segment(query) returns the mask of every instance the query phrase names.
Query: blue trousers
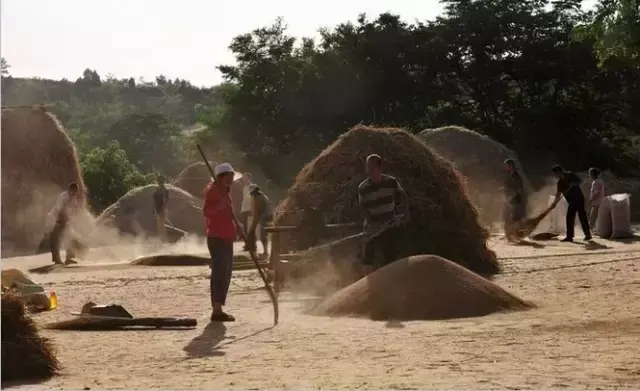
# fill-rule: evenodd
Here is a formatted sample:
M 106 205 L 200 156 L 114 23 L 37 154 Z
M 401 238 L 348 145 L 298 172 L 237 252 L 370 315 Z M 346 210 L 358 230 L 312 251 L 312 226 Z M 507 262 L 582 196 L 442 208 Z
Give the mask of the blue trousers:
M 233 242 L 213 237 L 207 237 L 207 243 L 211 259 L 211 268 L 210 289 L 212 308 L 214 303 L 219 303 L 225 305 L 232 275 L 233 261 Z

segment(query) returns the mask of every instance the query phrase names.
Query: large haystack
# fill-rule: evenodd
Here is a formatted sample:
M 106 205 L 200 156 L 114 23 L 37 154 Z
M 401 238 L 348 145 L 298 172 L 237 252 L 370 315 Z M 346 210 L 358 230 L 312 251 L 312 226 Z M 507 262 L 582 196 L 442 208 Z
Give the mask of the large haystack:
M 515 158 L 519 171 L 523 178 L 526 190 L 531 192 L 531 187 L 514 151 L 485 135 L 457 126 L 447 126 L 439 128 L 423 130 L 419 135 L 432 150 L 452 163 L 459 172 L 466 178 L 469 197 L 478 209 L 483 222 L 487 224 L 501 220 L 503 208 L 502 189 L 505 177 L 503 161 L 508 158 Z
M 397 261 L 365 277 L 330 296 L 312 311 L 315 315 L 368 317 L 375 320 L 430 320 L 475 317 L 508 310 L 521 310 L 530 308 L 531 304 L 527 303 L 485 279 L 444 258 L 431 255 L 418 255 Z
M 495 253 L 487 248 L 488 232 L 479 225 L 476 210 L 468 199 L 458 174 L 451 164 L 432 152 L 416 137 L 401 129 L 357 126 L 341 136 L 303 169 L 298 175 L 285 200 L 278 206 L 274 220 L 276 225 L 300 225 L 301 221 L 315 220 L 311 205 L 321 212 L 327 223 L 359 222 L 363 219 L 357 203 L 357 186 L 365 178 L 364 161 L 367 155 L 374 153 L 381 155 L 385 161 L 385 171 L 397 177 L 409 196 L 411 220 L 397 240 L 399 258 L 419 254 L 430 253 L 453 259 L 471 270 L 484 275 L 492 275 L 499 271 Z M 294 233 L 283 239 L 283 250 L 301 250 L 308 246 L 316 244 L 320 239 L 307 233 Z
M 123 196 L 117 202 L 105 209 L 98 219 L 98 223 L 116 227 L 121 233 L 156 236 L 156 225 L 153 204 L 153 195 L 158 185 L 148 185 L 133 189 Z M 166 185 L 169 195 L 167 224 L 187 233 L 204 235 L 204 219 L 201 212 L 202 200 L 196 198 L 183 190 L 171 185 Z
M 30 107 L 2 108 L 1 132 L 2 197 L 1 201 L 2 227 L 2 251 L 5 256 L 11 253 L 33 253 L 37 248 L 46 230 L 45 225 L 46 217 L 55 203 L 60 192 L 64 191 L 70 183 L 75 182 L 82 186 L 83 182 L 75 147 L 54 115 L 41 108 Z
M 1 301 L 2 323 L 2 352 L 1 356 L 2 366 L 1 378 L 3 388 L 10 382 L 18 382 L 44 380 L 53 376 L 59 369 L 59 364 L 55 356 L 52 345 L 49 340 L 38 335 L 38 331 L 35 323 L 28 314 L 24 305 L 19 296 L 3 293 Z

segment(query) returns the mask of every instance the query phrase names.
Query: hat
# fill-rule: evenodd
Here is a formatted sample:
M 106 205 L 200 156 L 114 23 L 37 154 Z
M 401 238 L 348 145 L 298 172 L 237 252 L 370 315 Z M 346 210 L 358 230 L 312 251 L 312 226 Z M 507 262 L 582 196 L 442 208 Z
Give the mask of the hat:
M 226 163 L 222 163 L 215 166 L 214 170 L 214 174 L 216 178 L 220 175 L 227 173 L 233 173 L 234 175 L 233 180 L 235 181 L 241 178 L 242 178 L 242 174 L 235 171 L 231 165 L 232 164 Z

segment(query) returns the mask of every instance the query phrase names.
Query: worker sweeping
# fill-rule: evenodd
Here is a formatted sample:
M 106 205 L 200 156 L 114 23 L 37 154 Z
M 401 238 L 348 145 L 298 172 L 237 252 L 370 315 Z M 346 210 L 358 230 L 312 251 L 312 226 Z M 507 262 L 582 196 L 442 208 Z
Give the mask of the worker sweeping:
M 382 158 L 375 153 L 366 157 L 366 171 L 368 176 L 358 187 L 358 202 L 365 218 L 364 231 L 374 231 L 393 221 L 400 223 L 408 221 L 409 217 L 408 196 L 396 178 L 389 175 L 382 174 Z M 377 238 L 366 243 L 364 253 L 363 263 L 365 275 L 397 259 L 396 249 L 397 245 L 395 239 L 398 235 L 394 226 L 380 234 Z M 401 214 L 396 214 L 396 201 L 400 201 Z
M 504 210 L 504 229 L 506 238 L 510 242 L 518 242 L 519 238 L 513 234 L 520 223 L 526 216 L 526 196 L 522 178 L 517 169 L 515 159 L 505 159 L 504 164 L 507 174 L 506 179 L 504 184 L 504 188 L 506 203 Z
M 590 231 L 589 222 L 585 207 L 585 199 L 580 187 L 581 181 L 579 177 L 574 173 L 566 170 L 562 167 L 558 165 L 553 167 L 552 172 L 558 178 L 556 195 L 551 207 L 555 207 L 563 196 L 568 204 L 566 215 L 566 236 L 563 242 L 572 242 L 574 237 L 574 227 L 576 214 L 577 214 L 585 237 L 584 240 L 587 241 L 592 239 Z
M 259 226 L 259 238 L 262 244 L 263 250 L 261 257 L 265 258 L 269 256 L 268 249 L 268 237 L 265 226 L 271 221 L 273 215 L 272 206 L 268 198 L 256 183 L 249 185 L 249 193 L 252 200 L 251 217 L 252 215 L 251 223 L 247 232 L 247 243 L 254 252 L 256 248 L 256 231 Z
M 166 213 L 169 200 L 169 193 L 165 186 L 165 179 L 163 175 L 159 175 L 157 179 L 157 188 L 153 195 L 154 209 L 154 213 L 156 220 L 157 234 L 161 241 L 165 241 L 166 237 L 165 220 L 166 222 Z
M 54 225 L 49 235 L 51 254 L 53 264 L 63 264 L 60 254 L 60 248 L 63 240 L 70 244 L 66 246 L 65 264 L 70 264 L 77 263 L 74 261 L 75 253 L 72 240 L 67 240 L 71 232 L 70 223 L 71 219 L 77 214 L 80 209 L 79 185 L 75 183 L 71 183 L 66 191 L 61 193 L 54 207 L 50 213 L 50 216 L 55 219 Z

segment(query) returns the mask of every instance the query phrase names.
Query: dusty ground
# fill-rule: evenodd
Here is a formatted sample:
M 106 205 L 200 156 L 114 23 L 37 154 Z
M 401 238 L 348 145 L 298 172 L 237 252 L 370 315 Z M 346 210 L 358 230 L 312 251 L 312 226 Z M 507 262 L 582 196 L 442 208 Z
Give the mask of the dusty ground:
M 125 331 L 103 332 L 42 331 L 56 342 L 64 369 L 62 375 L 36 387 L 91 388 L 336 388 L 344 389 L 423 388 L 640 388 L 640 325 L 638 292 L 640 288 L 640 242 L 624 243 L 596 240 L 601 245 L 567 244 L 544 242 L 541 247 L 507 245 L 500 239 L 493 239 L 492 245 L 502 259 L 505 271 L 495 281 L 522 298 L 536 302 L 540 308 L 525 312 L 495 315 L 472 319 L 388 324 L 358 319 L 332 319 L 307 316 L 302 313 L 310 299 L 284 293 L 281 298 L 281 324 L 272 329 L 272 307 L 255 271 L 234 273 L 228 308 L 239 320 L 229 324 L 209 324 L 208 268 L 101 267 L 33 277 L 58 294 L 60 309 L 35 316 L 41 323 L 68 318 L 89 299 L 100 303 L 119 302 L 136 315 L 197 317 L 198 329 L 185 331 Z M 3 268 L 16 267 L 23 269 L 48 263 L 47 256 L 3 260 Z M 113 261 L 103 252 L 96 250 L 85 264 Z

